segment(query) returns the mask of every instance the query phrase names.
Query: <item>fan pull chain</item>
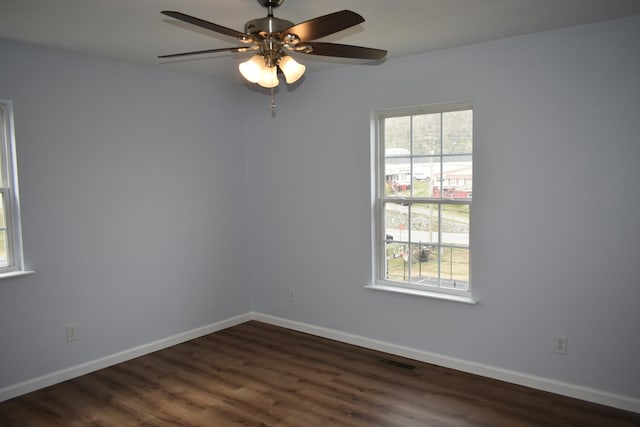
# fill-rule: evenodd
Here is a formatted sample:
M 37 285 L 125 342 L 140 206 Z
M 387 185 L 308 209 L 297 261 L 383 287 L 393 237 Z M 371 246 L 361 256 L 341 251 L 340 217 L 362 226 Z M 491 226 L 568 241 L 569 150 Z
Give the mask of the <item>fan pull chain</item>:
M 271 87 L 271 107 L 272 111 L 275 111 L 276 107 L 276 105 L 274 97 L 274 89 L 275 88 Z

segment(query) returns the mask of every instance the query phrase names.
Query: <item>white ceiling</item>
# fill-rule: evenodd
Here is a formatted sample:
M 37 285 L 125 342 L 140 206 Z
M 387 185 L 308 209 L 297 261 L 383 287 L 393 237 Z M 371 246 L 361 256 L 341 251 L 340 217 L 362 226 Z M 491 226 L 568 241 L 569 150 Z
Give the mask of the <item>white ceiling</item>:
M 100 57 L 225 78 L 237 78 L 237 65 L 246 55 L 225 53 L 172 62 L 157 60 L 158 55 L 179 52 L 238 46 L 236 40 L 181 23 L 160 14 L 161 10 L 175 10 L 243 32 L 245 21 L 266 16 L 266 10 L 255 0 L 0 0 L 0 38 L 57 48 Z M 332 0 L 287 0 L 274 12 L 275 16 L 297 23 L 346 8 L 360 14 L 367 20 L 360 25 L 322 39 L 332 42 L 386 49 L 392 58 L 511 36 L 640 14 L 640 0 Z M 311 71 L 347 62 L 330 58 L 305 56 L 303 61 Z

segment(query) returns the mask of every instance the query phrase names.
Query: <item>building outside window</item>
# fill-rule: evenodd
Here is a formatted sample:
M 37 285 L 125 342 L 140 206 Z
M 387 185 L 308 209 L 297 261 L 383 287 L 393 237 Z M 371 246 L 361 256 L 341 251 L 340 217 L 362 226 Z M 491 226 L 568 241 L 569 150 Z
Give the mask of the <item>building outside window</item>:
M 473 173 L 473 113 L 470 103 L 422 107 L 378 112 L 375 117 L 376 187 L 375 205 L 376 243 L 374 284 L 392 288 L 471 297 L 470 261 L 471 257 L 469 244 Z

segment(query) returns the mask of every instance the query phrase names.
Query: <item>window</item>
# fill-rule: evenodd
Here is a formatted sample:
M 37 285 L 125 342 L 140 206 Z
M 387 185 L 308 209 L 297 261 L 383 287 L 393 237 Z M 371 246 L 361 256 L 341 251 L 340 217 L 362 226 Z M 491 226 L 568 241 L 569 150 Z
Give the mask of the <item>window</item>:
M 17 175 L 13 123 L 13 111 L 11 101 L 0 100 L 0 277 L 24 272 L 22 249 Z
M 375 211 L 376 223 L 375 279 L 372 287 L 456 299 L 471 302 L 470 261 L 469 237 L 473 171 L 472 164 L 473 132 L 473 112 L 469 103 L 378 112 L 375 117 L 376 181 Z

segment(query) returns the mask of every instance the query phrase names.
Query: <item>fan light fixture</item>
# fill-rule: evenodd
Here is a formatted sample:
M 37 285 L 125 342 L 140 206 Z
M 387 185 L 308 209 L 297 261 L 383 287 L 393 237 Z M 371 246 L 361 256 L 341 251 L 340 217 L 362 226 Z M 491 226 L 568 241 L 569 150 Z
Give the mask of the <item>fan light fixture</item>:
M 284 56 L 278 64 L 284 75 L 287 84 L 292 84 L 299 80 L 305 73 L 306 67 L 298 62 L 290 56 Z
M 277 74 L 277 67 L 281 70 L 284 75 L 287 84 L 292 84 L 299 80 L 304 74 L 306 67 L 298 62 L 290 56 L 286 55 L 281 56 L 277 62 L 277 65 L 269 66 L 269 60 L 268 56 L 254 55 L 247 61 L 239 64 L 239 70 L 242 76 L 248 81 L 252 83 L 256 83 L 265 88 L 271 88 L 279 86 L 279 80 Z

